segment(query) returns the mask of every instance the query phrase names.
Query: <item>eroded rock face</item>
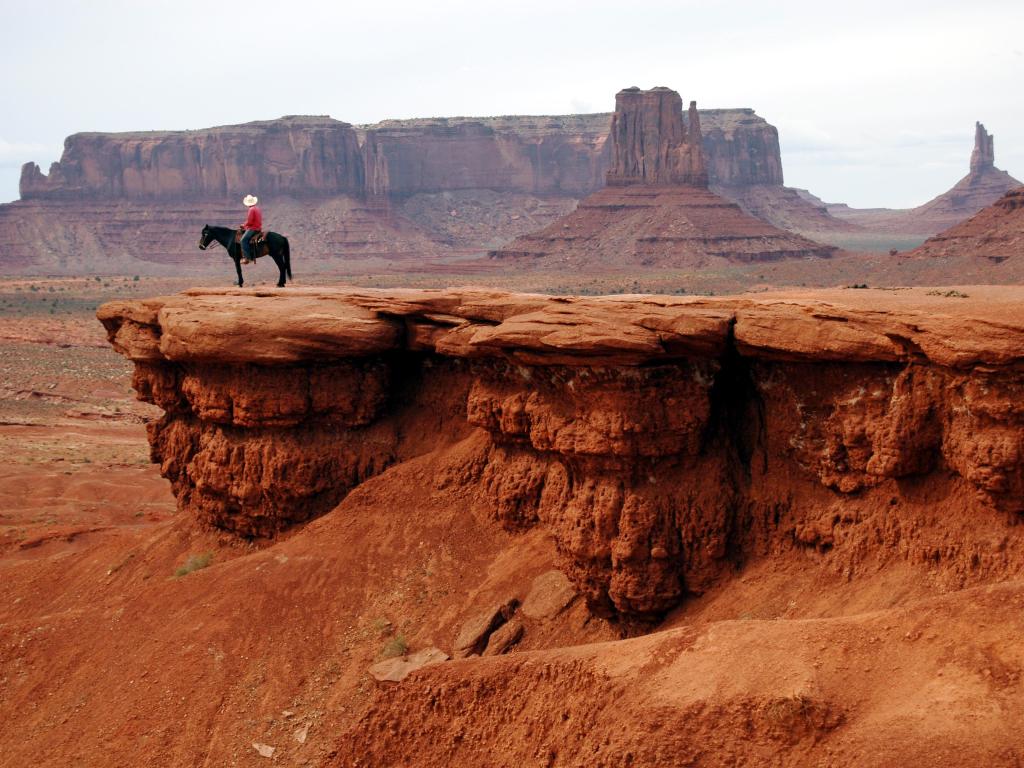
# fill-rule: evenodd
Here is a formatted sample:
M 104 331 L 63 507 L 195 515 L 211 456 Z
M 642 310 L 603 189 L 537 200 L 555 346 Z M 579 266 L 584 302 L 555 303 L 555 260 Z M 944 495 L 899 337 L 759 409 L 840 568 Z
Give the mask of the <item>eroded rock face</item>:
M 256 191 L 266 197 L 346 194 L 403 197 L 414 194 L 474 189 L 583 196 L 601 188 L 610 163 L 609 128 L 613 115 L 602 113 L 540 117 L 397 119 L 357 128 L 326 117 L 294 117 L 192 131 L 160 131 L 129 133 L 80 133 L 67 138 L 62 158 L 45 175 L 36 163 L 26 163 L 22 170 L 21 199 L 220 200 Z M 700 110 L 704 128 L 703 148 L 712 182 L 725 185 L 782 184 L 782 170 L 776 129 L 749 109 Z
M 843 500 L 878 496 L 886 506 L 900 503 L 904 480 L 965 488 L 964 503 L 1016 515 L 1024 510 L 1024 326 L 1019 311 L 1021 288 L 974 288 L 970 300 L 951 299 L 922 290 L 821 292 L 813 295 L 762 294 L 738 298 L 609 297 L 586 299 L 471 291 L 192 291 L 189 295 L 104 305 L 99 312 L 114 347 L 137 363 L 134 384 L 141 398 L 163 407 L 166 416 L 149 426 L 154 459 L 171 482 L 181 509 L 210 525 L 248 536 L 267 536 L 327 511 L 363 480 L 420 453 L 467 441 L 436 480 L 439 490 L 471 494 L 476 511 L 515 532 L 539 525 L 552 532 L 564 572 L 595 614 L 632 620 L 658 617 L 690 593 L 701 593 L 789 524 L 798 544 L 827 548 L 833 524 L 821 513 Z
M 527 259 L 564 266 L 705 267 L 711 258 L 759 262 L 790 258 L 829 257 L 836 249 L 778 229 L 744 212 L 739 206 L 708 190 L 709 179 L 703 156 L 700 119 L 693 101 L 684 121 L 680 94 L 664 87 L 645 91 L 633 87 L 617 93 L 611 131 L 612 163 L 607 175 L 608 186 L 580 202 L 576 210 L 536 232 L 523 235 L 489 255 L 503 259 Z
M 988 133 L 981 122 L 976 122 L 975 144 L 970 159 L 970 173 L 979 173 L 994 167 L 994 136 Z
M 313 366 L 279 367 L 182 364 L 169 368 L 139 361 L 133 381 L 142 398 L 165 409 L 165 418 L 147 425 L 154 459 L 184 505 L 207 524 L 248 536 L 269 536 L 291 523 L 301 522 L 331 509 L 350 489 L 395 461 L 397 442 L 393 427 L 371 427 L 390 396 L 391 367 L 380 359 Z
M 531 263 L 577 267 L 612 266 L 704 268 L 721 259 L 731 262 L 767 262 L 793 258 L 829 258 L 837 249 L 779 229 L 746 213 L 736 204 L 704 188 L 684 185 L 636 185 L 609 186 L 581 201 L 576 210 L 538 231 L 522 235 L 501 248 L 490 252 L 491 258 L 527 260 Z
M 770 186 L 781 188 L 784 182 L 778 131 L 775 127 L 757 115 L 753 109 L 698 109 L 704 158 L 710 184 L 725 187 Z
M 397 199 L 416 194 L 475 189 L 548 195 L 582 196 L 601 186 L 606 165 L 607 116 L 592 121 L 589 116 L 556 116 L 544 118 L 512 118 L 499 122 L 493 119 L 439 119 L 411 121 L 390 121 L 364 128 L 363 152 L 368 192 Z
M 60 162 L 54 163 L 45 177 L 34 162 L 23 167 L 20 190 L 22 200 L 41 199 L 172 199 L 236 197 L 256 191 L 262 196 L 285 195 L 304 197 L 314 194 L 362 193 L 364 174 L 356 133 L 350 125 L 329 118 L 291 117 L 274 120 L 188 132 L 145 132 L 125 134 L 85 133 L 68 136 Z
M 329 118 L 295 117 L 192 131 L 76 134 L 66 139 L 64 156 L 45 173 L 33 162 L 23 166 L 20 202 L 0 206 L 0 258 L 8 268 L 24 273 L 75 274 L 98 271 L 153 272 L 187 263 L 190 270 L 223 267 L 224 258 L 197 262 L 196 239 L 204 223 L 231 225 L 242 215 L 240 197 L 251 192 L 261 196 L 268 227 L 289 236 L 294 253 L 319 254 L 302 270 L 330 269 L 332 258 L 435 258 L 468 250 L 481 252 L 545 226 L 572 209 L 580 198 L 602 189 L 611 163 L 610 113 L 581 115 L 411 119 L 354 127 Z M 673 174 L 701 161 L 713 189 L 774 224 L 811 229 L 830 226 L 829 217 L 784 189 L 777 130 L 750 109 L 690 110 L 678 123 L 689 155 L 672 154 Z M 682 177 L 701 183 L 699 170 Z M 160 216 L 151 215 L 159 200 Z
M 708 178 L 704 163 L 700 124 L 695 102 L 691 102 L 685 126 L 680 95 L 671 89 L 660 87 L 645 91 L 634 87 L 616 93 L 616 109 L 612 118 L 610 137 L 612 144 L 611 164 L 607 176 L 609 186 L 633 184 L 684 184 L 707 186 Z

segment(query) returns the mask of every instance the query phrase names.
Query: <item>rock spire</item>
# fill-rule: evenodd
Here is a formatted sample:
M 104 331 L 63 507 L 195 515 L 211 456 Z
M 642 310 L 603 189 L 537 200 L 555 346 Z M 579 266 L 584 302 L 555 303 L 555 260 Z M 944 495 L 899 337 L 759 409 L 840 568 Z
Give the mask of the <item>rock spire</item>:
M 638 184 L 682 184 L 705 187 L 709 184 L 702 150 L 700 124 L 695 102 L 691 102 L 687 118 L 684 124 L 681 96 L 675 91 L 661 86 L 648 90 L 631 87 L 616 93 L 616 106 L 611 125 L 612 155 L 611 166 L 606 176 L 608 186 L 624 186 Z
M 976 122 L 975 145 L 971 155 L 970 164 L 970 169 L 972 173 L 980 172 L 994 168 L 994 136 L 988 133 L 981 122 Z

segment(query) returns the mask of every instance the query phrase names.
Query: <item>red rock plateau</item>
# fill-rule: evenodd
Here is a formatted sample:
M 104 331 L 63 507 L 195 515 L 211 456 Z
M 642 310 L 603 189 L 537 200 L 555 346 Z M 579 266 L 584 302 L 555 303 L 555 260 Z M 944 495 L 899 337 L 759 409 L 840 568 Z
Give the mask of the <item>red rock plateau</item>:
M 1022 288 L 966 288 L 967 300 L 916 288 L 697 298 L 626 296 L 583 299 L 474 290 L 196 290 L 163 298 L 109 302 L 98 312 L 113 346 L 134 363 L 137 394 L 165 412 L 148 426 L 153 459 L 172 486 L 180 512 L 171 520 L 4 551 L 0 584 L 0 765 L 595 766 L 792 766 L 1017 765 L 1022 761 L 1024 597 L 1024 453 Z
M 885 231 L 914 234 L 933 235 L 956 225 L 994 203 L 1005 193 L 1022 185 L 1020 181 L 994 166 L 994 138 L 979 121 L 976 125 L 975 144 L 970 159 L 969 173 L 949 190 L 921 206 L 907 210 L 875 209 L 853 209 L 843 205 L 828 205 L 827 210 L 831 215 L 873 231 Z
M 708 175 L 703 156 L 700 116 L 693 101 L 684 122 L 680 94 L 664 87 L 645 91 L 633 87 L 617 93 L 611 130 L 612 156 L 606 187 L 583 200 L 575 211 L 537 232 L 524 235 L 490 255 L 498 259 L 527 259 L 548 265 L 579 266 L 703 266 L 714 258 L 745 262 L 773 261 L 785 258 L 828 257 L 837 249 L 782 231 L 741 211 L 740 207 L 708 190 Z
M 240 215 L 240 196 L 255 191 L 263 197 L 269 225 L 293 238 L 293 252 L 319 255 L 303 270 L 336 268 L 339 260 L 396 259 L 414 263 L 490 250 L 521 234 L 540 229 L 571 210 L 581 198 L 601 188 L 610 158 L 607 140 L 611 115 L 402 120 L 355 127 L 326 117 L 296 117 L 195 131 L 73 135 L 66 140 L 63 157 L 45 175 L 34 162 L 23 167 L 20 202 L 0 206 L 0 261 L 19 273 L 141 272 L 180 271 L 181 265 L 199 266 L 192 242 L 204 223 L 234 224 Z M 749 109 L 702 110 L 704 156 L 711 187 L 762 215 L 805 224 L 808 229 L 847 226 L 783 187 L 777 130 Z

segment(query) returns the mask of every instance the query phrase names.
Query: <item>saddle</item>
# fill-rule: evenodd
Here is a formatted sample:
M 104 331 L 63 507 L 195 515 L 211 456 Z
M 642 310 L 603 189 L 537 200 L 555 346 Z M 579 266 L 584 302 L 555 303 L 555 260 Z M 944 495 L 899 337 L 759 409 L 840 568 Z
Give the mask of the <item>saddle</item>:
M 251 252 L 253 260 L 260 256 L 269 255 L 269 246 L 266 242 L 267 233 L 262 230 L 257 230 L 250 241 Z M 240 226 L 236 231 L 234 242 L 240 249 L 241 239 L 246 230 Z
M 257 230 L 257 231 L 250 241 L 250 245 L 254 247 L 262 245 L 266 238 L 266 233 L 261 230 Z M 236 232 L 234 242 L 239 244 L 245 231 L 244 228 L 239 228 Z

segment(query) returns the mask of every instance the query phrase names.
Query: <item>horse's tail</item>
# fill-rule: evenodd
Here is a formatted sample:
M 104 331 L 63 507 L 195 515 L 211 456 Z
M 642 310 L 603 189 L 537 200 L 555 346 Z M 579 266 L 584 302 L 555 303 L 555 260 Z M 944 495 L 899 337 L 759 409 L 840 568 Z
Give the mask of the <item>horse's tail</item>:
M 285 268 L 289 279 L 292 279 L 292 273 L 290 263 L 290 248 L 288 240 L 286 237 L 282 236 L 283 244 L 283 253 Z

